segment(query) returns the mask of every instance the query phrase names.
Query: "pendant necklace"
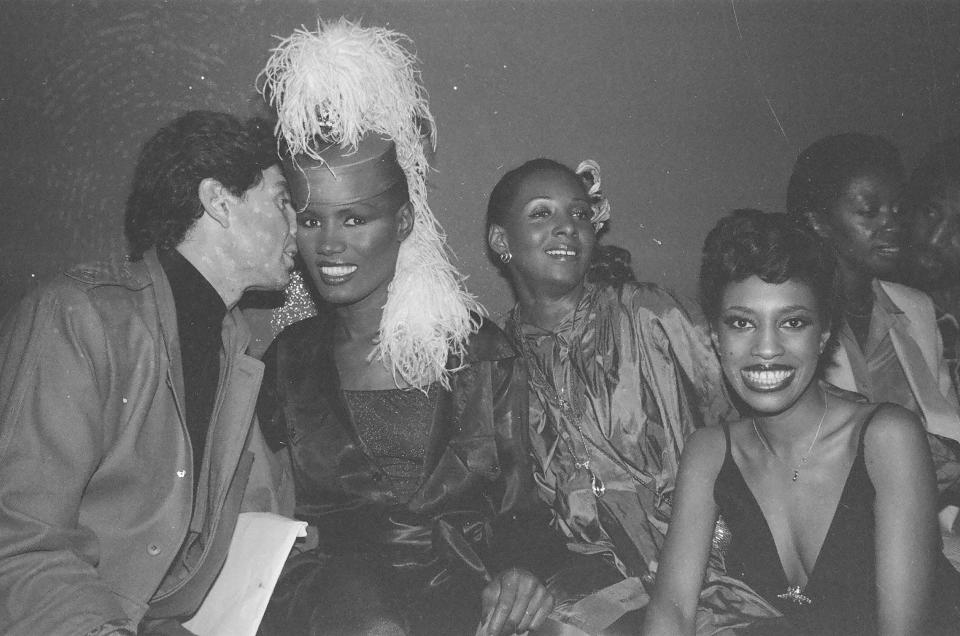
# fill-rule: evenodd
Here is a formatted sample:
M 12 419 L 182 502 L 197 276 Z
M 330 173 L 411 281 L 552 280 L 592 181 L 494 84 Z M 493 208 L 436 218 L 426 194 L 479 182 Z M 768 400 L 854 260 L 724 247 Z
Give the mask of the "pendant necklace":
M 600 477 L 595 474 L 590 466 L 592 458 L 588 444 L 579 421 L 579 415 L 574 411 L 573 404 L 557 394 L 557 400 L 559 405 L 569 420 L 573 422 L 575 427 L 579 434 L 586 458 L 582 460 L 578 457 L 570 441 L 566 437 L 561 436 L 574 460 L 575 467 L 586 471 L 590 478 L 591 489 L 595 497 L 599 498 L 603 496 L 605 492 L 605 485 Z
M 791 468 L 789 465 L 774 452 L 765 437 L 759 429 L 756 417 L 752 421 L 754 430 L 763 447 L 777 460 L 792 471 L 792 482 L 797 482 L 800 475 L 800 469 L 806 464 L 815 445 L 820 435 L 827 411 L 826 395 L 823 395 L 824 401 L 824 406 L 823 413 L 818 424 L 815 435 L 805 454 L 801 456 L 799 464 Z
M 534 384 L 552 396 L 567 420 L 572 423 L 579 435 L 585 457 L 581 458 L 576 452 L 570 438 L 556 427 L 556 433 L 563 442 L 574 461 L 574 465 L 577 470 L 583 470 L 588 474 L 592 491 L 596 498 L 602 497 L 605 493 L 606 488 L 604 482 L 591 468 L 592 457 L 587 439 L 582 429 L 580 422 L 582 416 L 575 408 L 565 389 L 558 391 L 549 383 L 534 354 L 528 348 L 525 337 L 521 329 L 518 310 L 513 314 L 514 336 L 526 361 Z M 576 321 L 576 313 L 571 331 L 575 335 Z

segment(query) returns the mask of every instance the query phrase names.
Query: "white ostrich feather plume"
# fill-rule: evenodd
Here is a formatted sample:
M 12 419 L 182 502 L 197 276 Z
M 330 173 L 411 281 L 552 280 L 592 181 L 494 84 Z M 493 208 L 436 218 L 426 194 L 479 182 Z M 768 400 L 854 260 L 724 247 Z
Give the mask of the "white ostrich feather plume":
M 443 230 L 427 204 L 426 175 L 429 168 L 424 147 L 425 140 L 436 146 L 435 126 L 414 54 L 404 46 L 411 41 L 404 35 L 381 27 L 366 27 L 343 18 L 332 22 L 319 21 L 315 32 L 302 27 L 277 45 L 258 79 L 258 88 L 278 114 L 276 131 L 292 155 L 304 155 L 323 162 L 320 151 L 333 142 L 346 151 L 355 150 L 364 135 L 373 133 L 394 141 L 398 162 L 405 174 L 414 214 L 414 229 L 401 246 L 396 269 L 381 320 L 377 355 L 394 373 L 397 382 L 424 389 L 435 381 L 449 387 L 447 357 L 463 355 L 469 334 L 475 332 L 484 309 L 463 286 L 464 277 L 452 265 Z

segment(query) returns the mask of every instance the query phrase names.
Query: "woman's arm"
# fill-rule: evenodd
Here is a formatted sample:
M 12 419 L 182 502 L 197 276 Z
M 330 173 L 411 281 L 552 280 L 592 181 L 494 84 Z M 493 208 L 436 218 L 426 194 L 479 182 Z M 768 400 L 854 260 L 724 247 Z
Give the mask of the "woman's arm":
M 899 407 L 884 405 L 874 416 L 865 437 L 865 457 L 868 473 L 876 491 L 875 516 L 876 580 L 878 623 L 881 634 L 925 634 L 924 622 L 929 616 L 936 560 L 939 550 L 939 538 L 936 515 L 936 487 L 931 457 L 922 425 L 913 414 Z
M 723 431 L 718 426 L 699 430 L 687 440 L 681 460 L 669 529 L 659 562 L 655 589 L 646 613 L 643 633 L 648 636 L 659 634 L 674 636 L 681 634 L 694 634 L 696 610 L 708 557 L 716 515 L 716 507 L 713 496 L 714 484 L 724 458 L 725 442 Z

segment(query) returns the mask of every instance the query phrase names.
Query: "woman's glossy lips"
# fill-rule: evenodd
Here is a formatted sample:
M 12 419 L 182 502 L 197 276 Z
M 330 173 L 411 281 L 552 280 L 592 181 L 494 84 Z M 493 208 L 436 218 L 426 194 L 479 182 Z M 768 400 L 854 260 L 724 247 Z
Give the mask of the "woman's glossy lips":
M 782 365 L 757 365 L 745 368 L 740 371 L 741 378 L 746 386 L 753 391 L 768 392 L 777 391 L 787 387 L 794 380 L 796 369 Z
M 318 272 L 322 281 L 328 285 L 333 285 L 342 283 L 349 279 L 352 274 L 357 271 L 358 266 L 351 264 L 318 264 Z

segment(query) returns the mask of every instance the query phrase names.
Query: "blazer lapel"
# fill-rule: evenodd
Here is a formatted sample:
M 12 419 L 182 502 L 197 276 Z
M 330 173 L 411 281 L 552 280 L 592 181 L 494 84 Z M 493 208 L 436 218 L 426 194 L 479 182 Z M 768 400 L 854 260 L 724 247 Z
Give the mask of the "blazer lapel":
M 264 369 L 262 362 L 243 353 L 249 341 L 249 335 L 236 308 L 225 316 L 220 379 L 208 434 L 207 445 L 211 450 L 203 465 L 204 473 L 199 481 L 193 526 L 196 531 L 204 524 L 210 523 L 211 511 L 215 514 L 221 506 L 234 476 L 251 427 L 256 400 Z M 194 452 L 205 452 L 205 449 L 194 449 Z
M 185 404 L 184 399 L 184 384 L 182 368 L 182 363 L 174 301 L 171 288 L 154 250 L 150 250 L 144 253 L 143 261 L 146 265 L 153 283 L 153 287 L 158 309 L 159 323 L 168 363 L 167 376 L 166 381 L 171 391 L 179 418 L 179 422 L 186 436 Z

